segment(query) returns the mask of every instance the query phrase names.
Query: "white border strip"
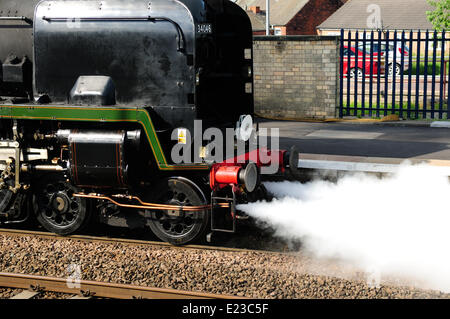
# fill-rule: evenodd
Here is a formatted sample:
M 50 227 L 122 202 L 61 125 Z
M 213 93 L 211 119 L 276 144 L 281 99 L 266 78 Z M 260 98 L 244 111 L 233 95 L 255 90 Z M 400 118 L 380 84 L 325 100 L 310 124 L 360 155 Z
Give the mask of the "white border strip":
M 430 124 L 430 127 L 435 128 L 450 128 L 450 121 L 435 121 Z
M 343 171 L 371 172 L 386 173 L 392 173 L 398 171 L 398 165 L 394 164 L 367 163 L 349 162 L 337 161 L 315 160 L 300 159 L 298 166 L 299 168 L 308 169 L 332 170 Z
M 298 168 L 307 169 L 325 170 L 338 171 L 361 172 L 380 173 L 394 173 L 398 171 L 400 165 L 396 164 L 370 163 L 337 161 L 317 160 L 300 159 L 298 164 Z M 444 166 L 434 165 L 431 163 L 427 163 L 430 165 L 444 173 L 450 176 L 450 166 Z

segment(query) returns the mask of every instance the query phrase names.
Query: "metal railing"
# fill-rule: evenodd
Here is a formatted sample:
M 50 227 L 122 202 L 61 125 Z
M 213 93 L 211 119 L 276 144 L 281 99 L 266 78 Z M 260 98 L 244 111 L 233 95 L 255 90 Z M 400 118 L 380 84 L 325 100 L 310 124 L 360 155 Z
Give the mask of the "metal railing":
M 448 98 L 450 91 L 449 53 L 450 49 L 449 41 L 446 32 L 394 31 L 392 39 L 389 32 L 384 33 L 381 31 L 345 32 L 341 29 L 340 48 L 340 95 L 339 116 L 380 117 L 396 113 L 401 118 L 413 119 L 426 118 L 450 119 L 450 103 Z

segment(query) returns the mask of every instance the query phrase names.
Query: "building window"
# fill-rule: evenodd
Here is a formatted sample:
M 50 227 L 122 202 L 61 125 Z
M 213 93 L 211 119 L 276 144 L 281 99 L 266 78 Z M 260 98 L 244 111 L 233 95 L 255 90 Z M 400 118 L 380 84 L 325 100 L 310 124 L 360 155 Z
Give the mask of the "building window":
M 278 27 L 275 27 L 274 30 L 274 35 L 282 35 L 282 29 Z

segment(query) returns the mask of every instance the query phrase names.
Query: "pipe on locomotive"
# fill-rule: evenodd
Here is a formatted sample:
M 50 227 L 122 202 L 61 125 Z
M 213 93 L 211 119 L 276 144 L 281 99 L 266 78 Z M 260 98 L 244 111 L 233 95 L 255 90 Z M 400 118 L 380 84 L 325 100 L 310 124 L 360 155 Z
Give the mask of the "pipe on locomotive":
M 129 196 L 121 194 L 113 195 L 111 197 L 117 197 L 131 199 L 135 199 L 139 201 L 141 205 L 130 204 L 126 204 L 118 202 L 108 196 L 100 194 L 92 194 L 76 193 L 72 195 L 75 197 L 95 199 L 102 200 L 106 200 L 120 207 L 129 208 L 141 209 L 162 210 L 189 211 L 188 212 L 201 211 L 207 209 L 211 209 L 212 205 L 209 204 L 205 205 L 187 206 L 177 205 L 161 204 L 153 203 L 149 203 L 141 201 L 137 196 Z M 219 206 L 223 208 L 227 208 L 231 206 L 226 203 L 221 203 Z
M 23 164 L 22 166 L 21 164 L 20 170 L 23 172 L 42 171 L 50 171 L 61 172 L 66 170 L 66 169 L 59 165 L 39 165 Z

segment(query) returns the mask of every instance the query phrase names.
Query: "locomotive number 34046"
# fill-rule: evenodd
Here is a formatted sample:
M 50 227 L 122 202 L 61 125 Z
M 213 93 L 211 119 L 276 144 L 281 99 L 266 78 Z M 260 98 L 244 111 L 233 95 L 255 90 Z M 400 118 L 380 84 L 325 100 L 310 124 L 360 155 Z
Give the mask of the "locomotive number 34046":
M 210 34 L 212 33 L 212 25 L 208 23 L 203 23 L 205 24 L 198 24 L 197 27 L 197 33 Z

